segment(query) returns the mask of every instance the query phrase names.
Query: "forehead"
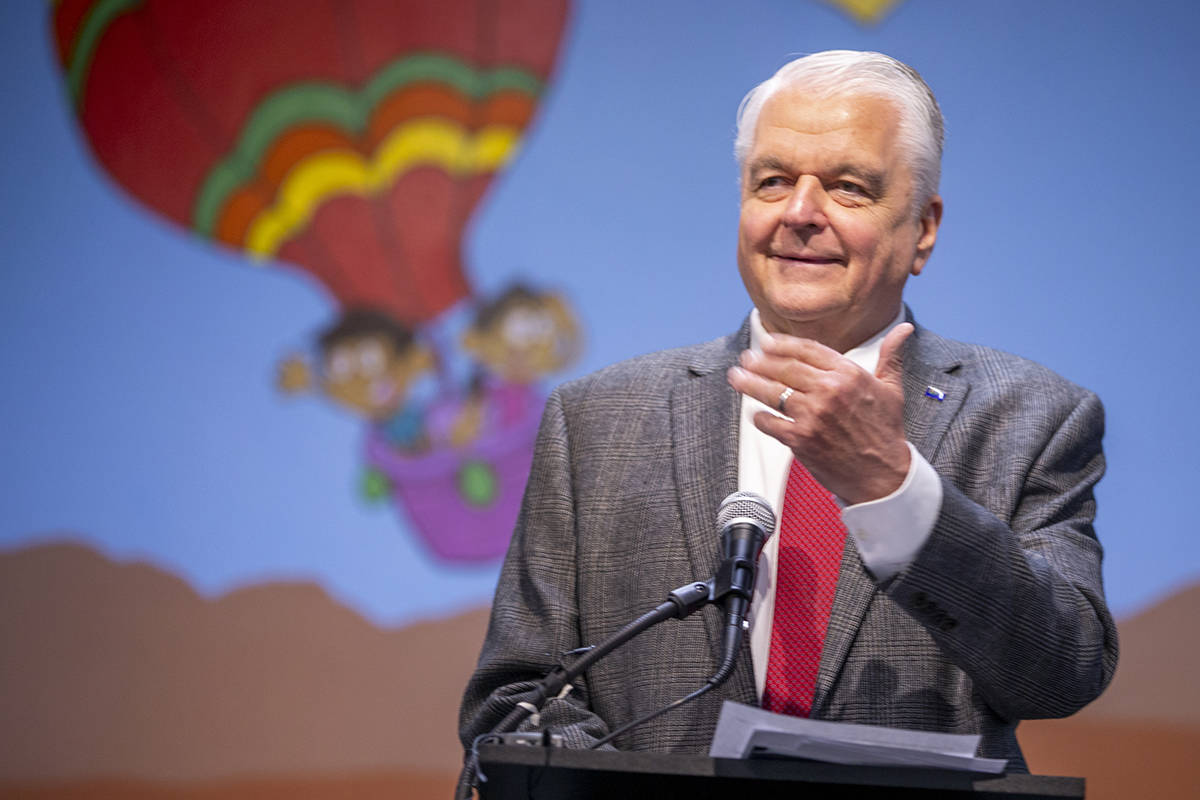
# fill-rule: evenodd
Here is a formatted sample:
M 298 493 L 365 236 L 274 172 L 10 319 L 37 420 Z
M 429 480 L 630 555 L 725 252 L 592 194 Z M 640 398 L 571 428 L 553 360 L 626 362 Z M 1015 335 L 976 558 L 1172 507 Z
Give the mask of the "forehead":
M 377 348 L 392 349 L 392 343 L 389 338 L 381 333 L 365 333 L 343 338 L 331 344 L 328 350 L 328 355 L 343 352 L 361 351 L 368 348 Z
M 826 96 L 799 89 L 785 89 L 777 92 L 766 101 L 757 120 L 753 144 L 746 165 L 752 169 L 760 159 L 806 162 L 826 158 L 859 162 L 876 169 L 899 167 L 898 145 L 899 111 L 891 101 L 874 95 L 854 94 L 837 94 Z

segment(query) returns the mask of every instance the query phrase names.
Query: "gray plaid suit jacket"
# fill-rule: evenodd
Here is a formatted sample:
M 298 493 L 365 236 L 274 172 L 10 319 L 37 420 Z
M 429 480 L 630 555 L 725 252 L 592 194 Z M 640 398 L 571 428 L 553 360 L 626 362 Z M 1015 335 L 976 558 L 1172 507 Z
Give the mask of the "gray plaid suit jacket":
M 918 326 L 905 349 L 906 435 L 943 478 L 944 500 L 934 531 L 914 561 L 891 581 L 875 583 L 848 538 L 813 701 L 814 718 L 982 735 L 980 755 L 1011 759 L 1010 770 L 1026 770 L 1014 730 L 1019 719 L 1066 716 L 1098 696 L 1113 674 L 1117 658 L 1117 636 L 1101 590 L 1101 547 L 1093 533 L 1093 487 L 1103 473 L 1103 410 L 1097 397 L 1034 363 L 998 351 L 944 339 Z M 464 747 L 499 721 L 514 701 L 571 649 L 601 641 L 685 583 L 711 576 L 720 562 L 716 507 L 736 487 L 739 397 L 726 383 L 725 372 L 749 342 L 748 323 L 738 333 L 705 344 L 638 357 L 561 386 L 548 399 L 524 502 L 499 583 L 478 667 L 466 690 L 459 723 Z M 540 724 L 562 732 L 570 746 L 584 747 L 617 726 L 700 687 L 717 668 L 720 610 L 711 607 L 685 620 L 671 620 L 619 649 L 591 669 L 569 697 L 547 703 Z M 734 675 L 723 687 L 619 738 L 619 749 L 706 752 L 723 699 L 757 704 L 748 646 Z M 942 401 L 925 395 L 930 385 L 946 393 Z

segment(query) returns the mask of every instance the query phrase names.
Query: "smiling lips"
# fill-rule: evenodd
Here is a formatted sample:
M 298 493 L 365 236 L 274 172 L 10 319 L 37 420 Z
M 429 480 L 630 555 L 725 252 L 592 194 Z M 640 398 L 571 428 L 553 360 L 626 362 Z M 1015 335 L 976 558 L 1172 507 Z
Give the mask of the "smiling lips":
M 823 266 L 828 265 L 840 264 L 844 263 L 844 259 L 840 257 L 814 254 L 800 253 L 771 253 L 769 257 L 778 260 L 800 264 Z

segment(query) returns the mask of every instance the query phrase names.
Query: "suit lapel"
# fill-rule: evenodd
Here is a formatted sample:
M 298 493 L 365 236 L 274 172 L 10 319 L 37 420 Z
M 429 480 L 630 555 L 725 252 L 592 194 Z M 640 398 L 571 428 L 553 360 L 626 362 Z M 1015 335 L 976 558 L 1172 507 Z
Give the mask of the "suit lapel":
M 970 382 L 959 374 L 960 360 L 953 355 L 939 337 L 918 327 L 905 353 L 904 389 L 905 393 L 905 429 L 907 438 L 931 464 L 950 423 L 958 412 L 970 388 Z
M 961 406 L 970 383 L 956 374 L 959 363 L 953 359 L 939 338 L 918 327 L 906 345 L 903 382 L 905 395 L 904 418 L 906 437 L 930 463 L 951 421 Z M 878 586 L 863 565 L 853 541 L 848 537 L 840 566 L 839 578 L 819 668 L 813 703 L 814 712 L 821 710 L 832 692 L 844 662 Z
M 684 536 L 694 577 L 703 580 L 714 574 L 720 562 L 720 544 L 715 525 L 717 508 L 721 500 L 737 488 L 738 426 L 741 399 L 726 382 L 725 371 L 748 338 L 748 327 L 743 326 L 742 334 L 728 341 L 731 348 L 717 354 L 712 361 L 694 363 L 690 369 L 690 380 L 677 384 L 671 393 L 671 417 L 674 469 Z M 708 612 L 703 617 L 714 669 L 720 655 L 721 615 Z M 752 672 L 739 666 L 732 679 L 733 691 L 745 702 L 752 702 L 755 695 Z

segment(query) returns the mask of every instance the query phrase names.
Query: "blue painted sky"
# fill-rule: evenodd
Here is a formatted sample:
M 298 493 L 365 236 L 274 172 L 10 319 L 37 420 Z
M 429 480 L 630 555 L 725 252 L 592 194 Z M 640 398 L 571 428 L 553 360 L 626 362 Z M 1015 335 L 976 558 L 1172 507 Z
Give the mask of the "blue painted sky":
M 731 145 L 734 108 L 743 93 L 793 54 L 837 47 L 883 50 L 916 65 L 938 94 L 949 124 L 942 190 L 947 210 L 937 250 L 925 273 L 910 285 L 909 300 L 921 322 L 945 335 L 993 345 L 1034 358 L 1100 393 L 1108 408 L 1110 472 L 1098 491 L 1108 593 L 1118 612 L 1129 612 L 1200 575 L 1200 547 L 1187 501 L 1197 483 L 1196 303 L 1200 295 L 1194 252 L 1200 161 L 1193 150 L 1200 123 L 1200 6 L 1186 3 L 906 0 L 877 26 L 863 27 L 827 4 L 797 0 L 626 4 L 578 2 L 555 82 L 520 156 L 488 197 L 468 235 L 467 267 L 476 288 L 487 294 L 518 276 L 559 288 L 577 305 L 588 334 L 584 357 L 563 379 L 640 352 L 711 338 L 734 328 L 749 308 L 733 260 L 738 205 Z M 446 568 L 429 558 L 389 507 L 364 507 L 356 494 L 363 430 L 358 422 L 315 398 L 284 398 L 273 389 L 274 364 L 330 320 L 334 307 L 319 289 L 283 270 L 265 269 L 181 235 L 138 207 L 94 169 L 68 110 L 51 50 L 45 3 L 5 4 L 0 79 L 9 122 L 0 170 L 0 325 L 0 416 L 7 421 L 0 467 L 0 548 L 69 536 L 88 540 L 116 558 L 150 560 L 210 594 L 266 579 L 312 579 L 377 622 L 397 623 L 451 612 L 489 600 L 496 567 Z

